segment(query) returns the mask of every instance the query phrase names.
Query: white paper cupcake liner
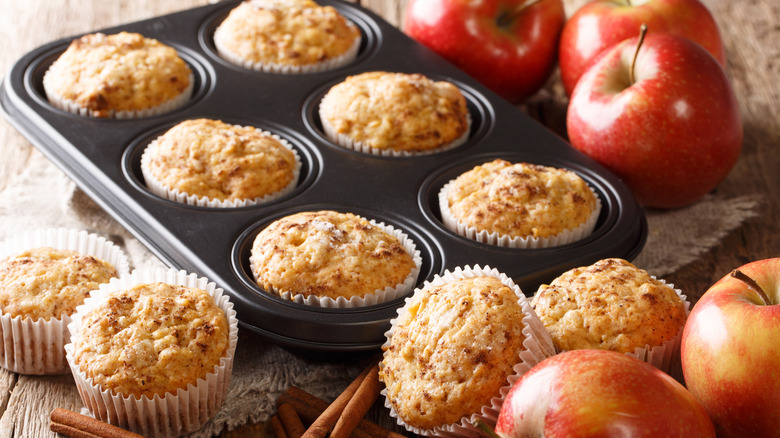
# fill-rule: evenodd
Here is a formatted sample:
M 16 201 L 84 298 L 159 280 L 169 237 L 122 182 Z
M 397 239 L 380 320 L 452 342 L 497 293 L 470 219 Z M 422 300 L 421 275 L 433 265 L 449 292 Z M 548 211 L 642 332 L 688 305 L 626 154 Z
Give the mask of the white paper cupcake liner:
M 267 73 L 282 74 L 303 74 L 320 72 L 337 69 L 354 61 L 357 56 L 363 37 L 359 35 L 351 46 L 341 55 L 316 63 L 301 65 L 294 65 L 269 62 L 256 62 L 246 59 L 232 51 L 223 44 L 220 35 L 220 28 L 217 28 L 213 39 L 218 55 L 225 60 L 231 63 L 246 69 Z M 354 27 L 354 24 L 349 24 Z
M 275 134 L 262 130 L 263 134 L 271 136 L 294 154 L 295 162 L 292 179 L 288 185 L 279 191 L 260 197 L 248 199 L 227 199 L 223 200 L 184 192 L 176 188 L 172 189 L 154 176 L 150 168 L 150 162 L 154 148 L 158 147 L 157 139 L 153 140 L 147 147 L 141 157 L 141 169 L 145 184 L 152 193 L 163 198 L 179 203 L 210 208 L 238 208 L 264 204 L 285 196 L 293 191 L 297 186 L 302 165 L 300 156 L 288 141 Z
M 366 154 L 387 157 L 412 157 L 430 155 L 454 149 L 464 144 L 469 139 L 472 121 L 470 114 L 467 114 L 467 127 L 462 135 L 449 143 L 434 149 L 419 151 L 413 151 L 386 149 L 375 148 L 363 142 L 354 140 L 346 134 L 337 132 L 335 128 L 330 124 L 322 112 L 319 112 L 322 127 L 326 138 L 335 144 L 350 150 Z
M 103 286 L 80 306 L 68 326 L 73 340 L 77 340 L 80 335 L 82 317 L 107 299 L 110 292 L 131 287 L 138 284 L 159 282 L 204 290 L 211 294 L 219 308 L 224 311 L 229 325 L 229 345 L 226 353 L 214 370 L 195 383 L 178 389 L 176 393 L 166 393 L 164 397 L 156 395 L 152 398 L 143 395 L 140 399 L 131 395 L 113 394 L 111 390 L 96 385 L 74 362 L 74 341 L 66 345 L 67 360 L 84 404 L 95 417 L 101 420 L 135 432 L 147 437 L 174 437 L 199 430 L 207 421 L 213 417 L 223 404 L 231 379 L 233 363 L 237 341 L 238 323 L 233 305 L 223 290 L 207 279 L 180 270 L 159 268 L 134 271 L 128 276 L 115 280 Z
M 369 220 L 371 226 L 376 227 L 398 239 L 400 243 L 407 253 L 412 256 L 414 266 L 402 283 L 377 290 L 364 296 L 342 297 L 335 299 L 328 297 L 320 297 L 313 295 L 307 297 L 302 294 L 293 295 L 288 291 L 279 291 L 271 285 L 265 285 L 261 286 L 268 292 L 279 296 L 284 299 L 311 306 L 329 308 L 355 308 L 368 306 L 390 301 L 403 296 L 413 290 L 420 272 L 422 263 L 422 257 L 414 242 L 406 233 L 386 223 Z M 253 273 L 256 271 L 254 258 L 250 255 L 250 263 Z
M 0 310 L 0 366 L 17 373 L 37 375 L 66 374 L 68 370 L 64 347 L 69 342 L 70 337 L 67 327 L 71 320 L 70 315 L 64 315 L 59 318 L 41 319 L 24 318 L 20 316 L 12 317 Z M 127 275 L 129 268 L 128 258 L 118 246 L 102 237 L 83 230 L 60 228 L 51 228 L 25 233 L 0 243 L 0 260 L 27 250 L 42 247 L 72 250 L 84 255 L 90 255 L 105 261 L 115 267 L 119 276 Z
M 563 245 L 580 240 L 591 234 L 594 230 L 601 211 L 601 201 L 596 192 L 590 188 L 596 199 L 595 207 L 585 222 L 573 229 L 565 230 L 558 234 L 546 237 L 520 236 L 512 236 L 478 229 L 463 223 L 453 216 L 447 197 L 447 193 L 454 181 L 453 179 L 443 186 L 438 195 L 439 205 L 442 221 L 446 228 L 466 238 L 490 245 L 512 248 L 534 249 L 551 247 Z
M 54 107 L 64 111 L 86 117 L 104 118 L 111 119 L 130 119 L 154 116 L 170 112 L 183 106 L 190 101 L 194 88 L 194 75 L 191 74 L 189 80 L 189 86 L 179 95 L 154 107 L 141 110 L 124 110 L 120 111 L 110 110 L 107 116 L 99 117 L 95 116 L 94 111 L 88 108 L 84 108 L 75 101 L 64 97 L 47 87 L 46 75 L 48 72 L 44 76 L 43 81 L 43 85 L 48 102 Z
M 515 292 L 524 314 L 522 321 L 524 325 L 522 332 L 525 337 L 523 344 L 525 348 L 518 356 L 518 362 L 514 367 L 514 374 L 507 377 L 507 384 L 500 388 L 498 396 L 492 398 L 489 405 L 483 406 L 479 412 L 463 418 L 459 422 L 430 429 L 422 429 L 408 425 L 401 419 L 390 402 L 386 387 L 380 392 L 385 399 L 385 405 L 390 411 L 390 415 L 402 426 L 412 433 L 430 437 L 484 437 L 477 425 L 480 421 L 492 428 L 495 426 L 503 401 L 514 383 L 534 366 L 545 359 L 555 354 L 555 348 L 551 338 L 540 319 L 533 310 L 530 303 L 521 290 L 509 277 L 493 268 L 476 266 L 459 267 L 436 276 L 431 281 L 427 281 L 405 300 L 405 305 L 398 309 L 396 318 L 391 320 L 391 327 L 386 333 L 387 340 L 382 348 L 386 356 L 398 320 L 407 310 L 407 305 L 414 300 L 416 295 L 422 293 L 427 287 L 439 285 L 466 278 L 485 276 L 496 278 Z
M 636 349 L 632 352 L 626 354 L 654 366 L 668 374 L 672 374 L 672 368 L 676 360 L 679 360 L 680 352 L 681 339 L 684 327 L 682 323 L 675 337 L 658 346 L 653 346 L 647 345 Z M 684 304 L 686 319 L 690 311 L 690 302 L 680 289 L 675 288 L 673 284 L 667 284 L 663 279 L 657 279 L 674 290 L 683 302 Z M 650 277 L 656 279 L 655 275 Z

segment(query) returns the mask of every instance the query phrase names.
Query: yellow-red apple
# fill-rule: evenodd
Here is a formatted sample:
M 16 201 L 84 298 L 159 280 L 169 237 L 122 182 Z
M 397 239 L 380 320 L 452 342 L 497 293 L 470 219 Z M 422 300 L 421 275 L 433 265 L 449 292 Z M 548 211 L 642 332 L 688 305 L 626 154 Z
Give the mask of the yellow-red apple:
M 571 350 L 551 357 L 541 362 L 526 373 L 512 386 L 502 405 L 495 431 L 501 438 L 544 437 L 548 438 L 629 436 L 634 438 L 649 437 L 715 437 L 715 432 L 711 421 L 696 399 L 676 380 L 653 366 L 621 353 L 604 350 Z
M 719 437 L 780 437 L 780 294 L 780 258 L 771 258 L 746 264 L 727 275 L 709 288 L 694 306 L 686 323 L 682 337 L 681 351 L 682 367 L 686 385 L 694 396 L 699 400 L 714 422 Z
M 654 31 L 681 35 L 698 43 L 711 53 L 725 69 L 726 63 L 725 53 L 718 26 L 708 9 L 698 0 L 595 0 L 582 6 L 567 21 L 562 31 L 559 50 L 559 61 L 562 81 L 567 94 L 571 95 L 577 81 L 589 64 L 600 52 L 621 41 L 636 35 L 636 31 L 643 22 Z
M 698 44 L 680 36 L 655 32 L 650 28 L 638 51 L 638 37 L 626 40 L 603 52 L 590 66 L 575 87 L 567 110 L 567 131 L 571 144 L 609 169 L 625 182 L 641 204 L 651 207 L 674 208 L 691 204 L 712 190 L 726 177 L 737 161 L 742 147 L 743 127 L 737 100 L 725 72 L 714 58 Z
M 404 18 L 404 32 L 411 37 L 450 61 L 487 87 L 511 102 L 516 103 L 530 96 L 542 87 L 551 75 L 557 63 L 557 53 L 559 37 L 565 21 L 565 14 L 562 0 L 410 0 Z

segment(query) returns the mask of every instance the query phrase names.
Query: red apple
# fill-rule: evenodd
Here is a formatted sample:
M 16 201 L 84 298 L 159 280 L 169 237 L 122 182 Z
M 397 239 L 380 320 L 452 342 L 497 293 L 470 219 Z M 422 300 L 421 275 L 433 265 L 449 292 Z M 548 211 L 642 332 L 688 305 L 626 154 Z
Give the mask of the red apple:
M 738 104 L 726 74 L 717 61 L 698 44 L 679 36 L 654 32 L 650 29 L 637 53 L 637 38 L 628 39 L 603 52 L 583 75 L 574 90 L 567 112 L 567 132 L 572 145 L 602 164 L 625 181 L 640 203 L 650 207 L 675 208 L 691 204 L 713 189 L 724 179 L 735 164 L 741 151 L 743 130 Z M 632 69 L 632 60 L 636 54 L 635 64 Z
M 589 64 L 600 52 L 621 41 L 635 36 L 640 25 L 644 23 L 655 32 L 672 33 L 686 37 L 700 44 L 714 56 L 725 69 L 726 60 L 719 29 L 713 17 L 705 6 L 697 0 L 595 0 L 579 8 L 566 23 L 562 32 L 559 50 L 559 61 L 561 76 L 567 95 L 571 95 L 576 83 Z
M 714 422 L 719 437 L 761 437 L 780 436 L 780 344 L 778 338 L 780 328 L 780 257 L 752 262 L 739 268 L 710 287 L 694 306 L 686 323 L 682 337 L 681 351 L 682 369 L 687 387 L 701 403 Z
M 715 437 L 715 432 L 711 421 L 696 399 L 678 382 L 657 368 L 624 354 L 605 350 L 571 350 L 548 358 L 524 374 L 510 389 L 500 411 L 495 431 L 502 438 L 539 437 L 606 437 L 610 436 L 651 437 Z
M 543 86 L 556 66 L 558 41 L 565 19 L 565 14 L 562 0 L 410 0 L 404 18 L 404 32 L 416 40 L 444 57 L 490 89 L 510 101 L 516 103 L 530 96 Z

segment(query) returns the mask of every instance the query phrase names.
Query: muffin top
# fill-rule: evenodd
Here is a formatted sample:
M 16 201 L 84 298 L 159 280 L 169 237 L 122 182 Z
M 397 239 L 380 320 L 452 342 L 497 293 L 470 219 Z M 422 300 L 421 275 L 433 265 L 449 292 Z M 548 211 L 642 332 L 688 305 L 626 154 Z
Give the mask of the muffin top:
M 323 7 L 310 0 L 246 0 L 233 9 L 228 16 L 215 30 L 214 39 L 218 49 L 223 50 L 243 60 L 255 63 L 265 63 L 300 66 L 323 62 L 344 55 L 359 41 L 360 33 L 356 26 L 345 18 L 334 8 L 330 6 Z
M 63 250 L 46 247 L 40 247 L 18 253 L 0 262 L 0 310 L 5 314 L 15 317 L 49 320 L 74 313 L 77 306 L 82 304 L 90 292 L 117 275 L 117 269 L 108 263 L 92 256 L 83 255 L 71 250 Z
M 453 217 L 467 226 L 493 233 L 515 237 L 531 237 L 540 238 L 554 236 L 566 230 L 577 228 L 589 219 L 597 205 L 596 197 L 585 181 L 572 171 L 525 163 L 514 163 L 499 159 L 474 167 L 452 181 L 446 193 L 447 202 Z
M 100 33 L 89 34 L 73 41 L 67 49 L 52 65 L 43 77 L 43 84 L 47 94 L 71 101 L 83 108 L 90 110 L 95 117 L 110 117 L 121 111 L 138 111 L 153 108 L 180 96 L 192 86 L 192 74 L 190 68 L 179 56 L 176 50 L 155 40 L 136 33 L 121 32 L 117 34 L 107 35 Z
M 293 296 L 300 294 L 306 297 L 312 295 L 323 298 L 361 297 L 389 287 L 393 288 L 404 282 L 415 267 L 413 257 L 405 249 L 399 239 L 363 218 L 353 214 L 331 211 L 300 212 L 280 219 L 260 232 L 255 239 L 252 250 L 253 273 L 258 285 L 266 290 L 280 294 L 288 292 Z
M 478 412 L 482 406 L 489 405 L 491 398 L 500 396 L 499 389 L 508 384 L 507 377 L 514 373 L 513 366 L 520 362 L 519 354 L 523 351 L 523 313 L 518 297 L 512 289 L 494 277 L 471 277 L 417 290 L 400 312 L 380 366 L 380 378 L 386 385 L 388 399 L 399 416 L 407 425 L 427 429 L 458 422 L 461 418 Z
M 148 170 L 152 176 L 169 189 L 175 189 L 188 194 L 222 200 L 253 199 L 275 193 L 289 186 L 297 174 L 298 163 L 292 150 L 271 135 L 256 128 L 233 125 L 216 120 L 204 119 L 183 121 L 170 129 L 149 146 Z
M 215 303 L 211 295 L 202 289 L 171 285 L 164 283 L 147 283 L 109 293 L 106 300 L 83 316 L 79 336 L 74 339 L 74 363 L 96 384 L 117 394 L 152 397 L 183 388 L 212 372 L 226 353 L 229 345 L 229 328 L 225 314 Z
M 446 81 L 434 81 L 421 74 L 407 74 L 376 71 L 347 77 L 344 81 L 332 87 L 323 99 L 320 106 L 320 115 L 324 123 L 328 123 L 335 133 L 379 150 L 387 150 L 416 152 L 433 150 L 447 145 L 466 136 L 469 128 L 469 114 L 465 98 L 456 86 Z
M 645 346 L 658 346 L 675 337 L 687 319 L 684 302 L 674 289 L 663 282 L 653 278 L 645 271 L 622 259 L 612 258 L 601 260 L 590 266 L 575 268 L 561 275 L 548 285 L 541 285 L 532 300 L 532 306 L 550 333 L 556 347 L 559 351 L 580 349 L 603 349 L 626 353 Z

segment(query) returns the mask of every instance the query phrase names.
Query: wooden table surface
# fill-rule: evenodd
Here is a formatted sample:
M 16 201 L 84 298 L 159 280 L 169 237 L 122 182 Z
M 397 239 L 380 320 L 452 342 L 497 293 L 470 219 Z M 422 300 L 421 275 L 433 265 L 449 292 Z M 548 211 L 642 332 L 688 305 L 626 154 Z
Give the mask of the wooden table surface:
M 745 128 L 744 146 L 740 161 L 729 176 L 717 189 L 718 193 L 730 196 L 749 194 L 764 196 L 760 216 L 749 220 L 722 240 L 722 244 L 665 278 L 687 292 L 693 302 L 713 283 L 733 269 L 747 262 L 780 255 L 780 152 L 780 86 L 780 3 L 775 0 L 704 0 L 721 28 L 728 58 L 728 72 L 739 100 Z M 4 75 L 19 57 L 42 44 L 58 39 L 206 4 L 208 0 L 125 0 L 113 1 L 91 0 L 0 0 L 0 75 Z M 0 369 L 0 437 L 52 437 L 46 424 L 51 406 L 65 406 L 74 401 L 55 398 L 73 391 L 58 391 L 58 386 L 71 384 L 59 378 L 21 376 Z M 6 183 L 21 171 L 31 155 L 38 152 L 6 122 L 1 121 L 0 130 L 0 192 L 6 187 Z M 560 92 L 560 85 L 553 79 L 546 89 L 525 106 L 526 111 L 565 138 L 563 126 L 566 102 Z M 392 24 L 401 26 L 406 0 L 359 0 L 360 4 L 376 12 Z M 223 436 L 266 436 L 266 425 L 258 424 L 227 432 Z M 567 0 L 567 12 L 572 10 L 584 0 Z

